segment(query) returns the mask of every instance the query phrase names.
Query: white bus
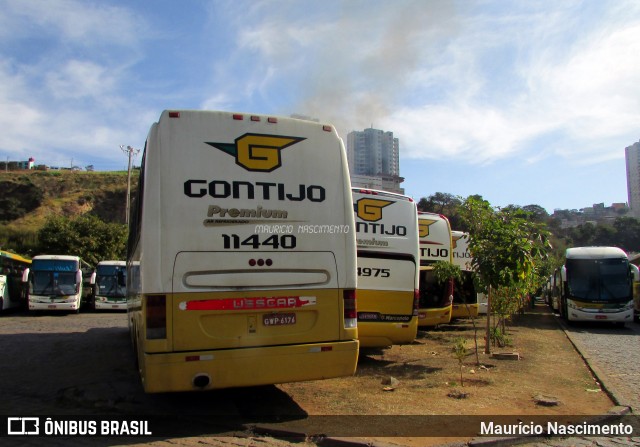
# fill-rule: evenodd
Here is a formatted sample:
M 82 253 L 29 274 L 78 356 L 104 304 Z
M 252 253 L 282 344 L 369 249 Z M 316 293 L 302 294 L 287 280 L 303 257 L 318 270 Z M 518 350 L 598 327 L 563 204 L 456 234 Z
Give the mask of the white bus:
M 640 269 L 635 264 L 630 264 L 631 269 L 633 278 L 633 289 L 634 311 L 634 321 L 640 322 Z
M 455 283 L 454 288 L 452 312 L 452 318 L 462 318 L 477 317 L 479 312 L 479 307 L 478 294 L 474 286 L 473 277 L 472 257 L 468 249 L 469 234 L 461 231 L 452 230 L 453 252 L 453 264 L 459 266 L 461 271 L 462 280 Z
M 95 273 L 90 280 L 93 287 L 93 306 L 95 310 L 127 310 L 126 297 L 126 261 L 110 260 L 112 261 L 100 261 L 96 267 Z
M 344 145 L 331 125 L 289 118 L 223 112 L 175 110 L 163 112 L 158 122 L 152 125 L 145 146 L 138 189 L 130 218 L 127 268 L 128 318 L 145 392 L 180 391 L 249 386 L 347 376 L 355 373 L 358 355 L 356 299 L 356 243 L 351 190 Z
M 418 323 L 419 327 L 430 327 L 450 322 L 451 318 L 454 287 L 453 280 L 442 283 L 438 283 L 433 272 L 434 264 L 439 261 L 453 263 L 452 244 L 452 234 L 448 219 L 443 215 L 425 212 L 420 212 L 418 216 L 420 257 L 419 304 L 419 314 Z
M 385 347 L 395 344 L 411 343 L 415 339 L 417 331 L 419 260 L 417 210 L 415 202 L 407 196 L 376 190 L 352 188 L 354 207 L 358 254 L 357 261 L 358 283 L 357 287 L 358 305 L 358 335 L 361 347 Z
M 601 321 L 612 322 L 622 325 L 633 320 L 633 273 L 626 254 L 623 250 L 615 247 L 578 247 L 566 249 L 565 263 L 561 270 L 561 281 L 559 309 L 561 316 L 570 322 L 575 321 Z
M 28 283 L 28 309 L 34 311 L 41 310 L 70 311 L 79 312 L 81 307 L 83 294 L 83 269 L 85 265 L 79 256 L 57 255 L 41 255 L 33 257 L 31 267 L 24 270 L 23 281 Z

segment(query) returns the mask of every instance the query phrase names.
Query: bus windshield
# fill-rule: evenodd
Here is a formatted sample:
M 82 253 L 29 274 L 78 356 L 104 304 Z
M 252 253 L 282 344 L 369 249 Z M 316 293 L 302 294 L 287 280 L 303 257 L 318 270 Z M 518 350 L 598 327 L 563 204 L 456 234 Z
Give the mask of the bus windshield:
M 121 298 L 126 296 L 126 267 L 106 265 L 102 265 L 97 268 L 96 280 L 97 288 L 97 294 L 101 296 L 114 297 L 119 297 Z
M 78 286 L 76 283 L 76 272 L 74 271 L 65 272 L 43 271 L 33 271 L 33 281 L 30 293 L 34 295 L 72 295 L 78 293 Z
M 628 263 L 627 259 L 567 259 L 566 264 L 568 286 L 570 295 L 575 298 L 590 301 L 605 301 L 626 300 L 630 299 L 630 280 Z

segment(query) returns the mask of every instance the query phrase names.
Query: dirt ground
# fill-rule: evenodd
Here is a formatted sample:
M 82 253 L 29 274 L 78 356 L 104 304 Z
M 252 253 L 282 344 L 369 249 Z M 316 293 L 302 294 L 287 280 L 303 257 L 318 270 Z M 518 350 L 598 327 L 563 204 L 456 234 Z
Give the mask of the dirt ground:
M 414 343 L 402 346 L 395 346 L 376 352 L 361 352 L 357 371 L 354 377 L 278 385 L 282 390 L 294 397 L 297 404 L 310 415 L 594 415 L 606 413 L 614 404 L 603 391 L 546 306 L 540 303 L 515 318 L 506 331 L 512 343 L 504 348 L 492 347 L 492 353 L 518 353 L 521 360 L 498 360 L 484 353 L 484 331 L 486 320 L 483 316 L 477 320 L 480 367 L 476 363 L 474 344 L 474 332 L 471 320 L 463 319 L 430 330 L 420 331 Z M 465 337 L 468 354 L 463 362 L 461 383 L 459 363 L 453 352 L 454 340 L 459 337 Z M 385 439 L 406 445 L 427 445 L 424 438 Z M 541 405 L 535 400 L 539 395 L 558 401 L 556 406 Z M 428 444 L 434 444 L 454 439 L 430 438 Z M 449 397 L 461 393 L 467 393 L 465 398 Z M 388 385 L 391 376 L 399 382 Z

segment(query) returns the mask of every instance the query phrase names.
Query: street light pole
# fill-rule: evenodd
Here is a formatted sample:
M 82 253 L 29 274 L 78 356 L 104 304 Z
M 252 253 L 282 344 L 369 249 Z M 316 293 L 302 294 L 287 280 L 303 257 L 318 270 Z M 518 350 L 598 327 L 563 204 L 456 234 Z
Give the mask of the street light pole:
M 130 186 L 131 180 L 132 158 L 133 156 L 139 153 L 140 149 L 135 149 L 130 146 L 124 147 L 124 145 L 120 145 L 120 147 L 123 152 L 128 154 L 128 166 L 127 187 L 126 210 L 126 224 L 128 225 L 129 221 L 130 205 Z

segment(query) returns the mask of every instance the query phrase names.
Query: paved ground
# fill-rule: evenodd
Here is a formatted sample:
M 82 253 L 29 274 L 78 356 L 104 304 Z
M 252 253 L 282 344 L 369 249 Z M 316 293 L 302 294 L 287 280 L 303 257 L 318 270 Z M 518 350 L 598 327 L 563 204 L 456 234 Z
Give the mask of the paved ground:
M 623 328 L 582 323 L 575 323 L 571 325 L 562 322 L 562 326 L 570 339 L 578 350 L 596 371 L 619 404 L 631 407 L 634 413 L 640 414 L 640 326 L 636 323 L 630 323 Z
M 159 398 L 142 393 L 134 369 L 124 314 L 34 315 L 15 313 L 0 318 L 0 353 L 2 360 L 0 370 L 0 415 L 26 415 L 103 414 L 111 412 L 119 414 L 149 414 L 151 409 L 166 413 L 169 407 L 180 417 L 219 409 L 243 416 L 264 408 L 271 409 L 278 405 L 290 412 L 295 410 L 295 402 L 272 386 L 213 395 L 190 395 L 189 399 L 179 398 Z M 565 328 L 567 335 L 587 360 L 612 396 L 622 405 L 628 405 L 639 415 L 638 377 L 640 373 L 640 327 L 632 322 L 624 329 L 603 326 L 577 325 Z M 183 437 L 169 437 L 151 442 L 139 439 L 77 438 L 40 438 L 0 439 L 0 445 L 80 445 L 102 446 L 127 445 L 160 447 L 177 446 L 199 446 L 232 447 L 240 446 L 311 447 L 317 445 L 368 445 L 357 439 L 343 440 L 339 443 L 317 440 L 289 440 L 275 435 L 266 437 L 243 430 L 221 427 L 217 432 L 204 436 L 195 430 Z M 539 440 L 525 444 L 530 447 L 554 446 L 609 447 L 640 445 L 640 438 L 575 438 Z M 514 444 L 516 440 L 500 439 L 503 444 Z M 487 438 L 479 443 L 492 443 Z M 390 445 L 399 445 L 395 438 Z

